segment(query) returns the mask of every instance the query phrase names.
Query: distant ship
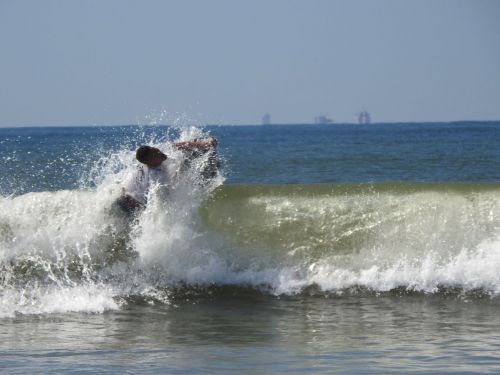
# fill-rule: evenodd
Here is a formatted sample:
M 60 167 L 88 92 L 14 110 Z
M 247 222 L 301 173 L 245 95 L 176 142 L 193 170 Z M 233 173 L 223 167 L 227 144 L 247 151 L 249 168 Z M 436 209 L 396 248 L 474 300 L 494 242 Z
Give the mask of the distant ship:
M 371 122 L 371 117 L 369 113 L 365 110 L 364 110 L 357 114 L 359 124 L 370 124 Z
M 270 114 L 266 113 L 262 118 L 262 125 L 270 125 L 271 123 L 271 118 Z
M 329 118 L 325 115 L 321 115 L 314 118 L 314 123 L 317 124 L 330 124 L 334 122 L 333 120 Z

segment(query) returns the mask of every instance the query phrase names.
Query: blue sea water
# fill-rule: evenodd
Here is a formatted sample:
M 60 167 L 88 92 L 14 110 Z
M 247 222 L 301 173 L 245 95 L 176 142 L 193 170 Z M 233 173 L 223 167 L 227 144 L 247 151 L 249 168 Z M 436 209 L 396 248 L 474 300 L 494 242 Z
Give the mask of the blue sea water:
M 464 122 L 452 123 L 350 125 L 213 126 L 204 128 L 219 139 L 225 166 L 226 183 L 255 184 L 366 183 L 386 181 L 430 182 L 500 182 L 500 171 L 497 167 L 500 159 L 500 151 L 495 146 L 500 139 L 499 122 Z M 15 128 L 0 129 L 1 143 L 0 158 L 2 175 L 10 176 L 0 181 L 0 191 L 6 194 L 82 187 L 81 179 L 95 164 L 101 156 L 124 148 L 133 149 L 142 143 L 176 138 L 181 130 L 164 127 L 152 127 L 123 126 L 118 127 Z
M 500 150 L 500 122 L 349 125 L 199 126 L 48 127 L 0 129 L 0 370 L 10 373 L 223 373 L 476 373 L 497 373 L 500 366 Z M 219 176 L 208 184 L 200 182 L 196 163 L 184 179 L 165 190 L 152 190 L 147 209 L 131 222 L 113 204 L 127 175 L 135 167 L 134 150 L 141 144 L 152 144 L 174 154 L 172 142 L 208 136 L 217 136 L 222 167 Z

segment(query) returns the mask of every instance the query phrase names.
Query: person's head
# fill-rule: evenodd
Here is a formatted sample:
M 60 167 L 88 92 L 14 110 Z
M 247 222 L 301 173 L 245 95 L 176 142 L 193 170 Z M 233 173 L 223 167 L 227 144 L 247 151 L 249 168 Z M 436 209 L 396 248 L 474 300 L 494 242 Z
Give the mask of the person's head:
M 163 153 L 157 148 L 145 145 L 138 147 L 136 154 L 136 159 L 140 162 L 147 165 L 147 166 L 155 168 L 160 166 L 163 161 L 167 159 L 167 156 Z

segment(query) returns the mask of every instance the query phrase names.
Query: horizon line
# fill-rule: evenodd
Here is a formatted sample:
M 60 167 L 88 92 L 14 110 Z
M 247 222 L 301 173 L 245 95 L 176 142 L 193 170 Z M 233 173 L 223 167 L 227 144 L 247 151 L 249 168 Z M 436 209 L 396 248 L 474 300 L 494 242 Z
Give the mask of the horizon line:
M 449 124 L 472 123 L 500 123 L 500 119 L 495 120 L 462 120 L 440 121 L 407 121 L 373 122 L 366 124 L 360 124 L 356 122 L 345 122 L 315 123 L 308 122 L 300 123 L 272 123 L 268 124 L 254 123 L 235 123 L 215 124 L 217 123 L 197 124 L 193 123 L 188 125 L 204 127 L 207 126 L 211 127 L 222 126 L 231 126 L 235 127 L 242 126 L 254 126 L 258 127 L 277 126 L 330 126 L 347 125 L 364 126 L 408 124 Z M 38 128 L 74 128 L 107 127 L 172 127 L 172 124 L 164 123 L 159 124 L 97 124 L 55 125 L 28 125 L 0 126 L 0 129 Z

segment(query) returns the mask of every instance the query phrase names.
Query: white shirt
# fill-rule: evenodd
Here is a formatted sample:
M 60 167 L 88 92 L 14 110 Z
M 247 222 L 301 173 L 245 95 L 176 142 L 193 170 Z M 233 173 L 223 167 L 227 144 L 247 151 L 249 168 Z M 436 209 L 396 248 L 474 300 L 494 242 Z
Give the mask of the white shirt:
M 177 175 L 179 169 L 177 167 L 175 162 L 169 158 L 162 163 L 159 167 L 155 168 L 148 167 L 147 165 L 141 164 L 138 165 L 136 170 L 128 175 L 124 187 L 125 193 L 141 203 L 146 204 L 149 188 L 156 183 L 167 186 L 173 183 Z

